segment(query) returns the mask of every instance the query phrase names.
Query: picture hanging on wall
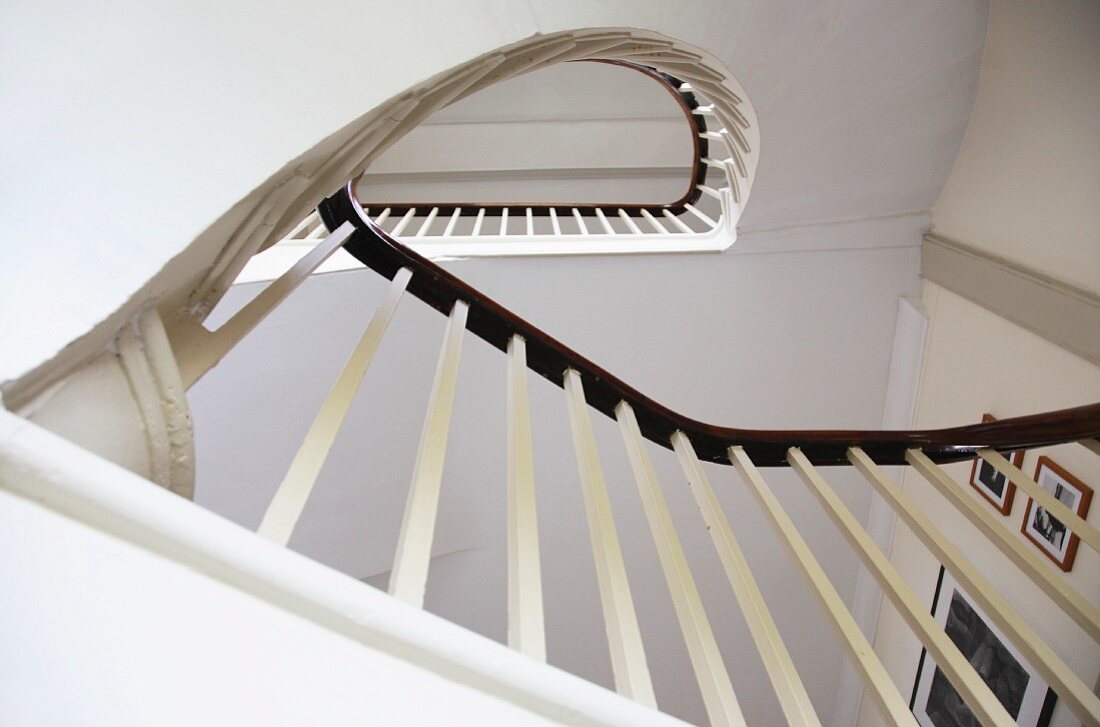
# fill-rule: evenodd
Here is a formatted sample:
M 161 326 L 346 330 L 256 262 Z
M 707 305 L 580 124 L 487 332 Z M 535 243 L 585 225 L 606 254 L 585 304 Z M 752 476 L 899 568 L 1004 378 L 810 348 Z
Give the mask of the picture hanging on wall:
M 1025 727 L 1048 727 L 1057 696 L 1024 659 L 1020 653 L 971 601 L 952 576 L 941 566 L 933 604 L 933 615 L 965 657 L 976 670 L 1018 725 Z M 922 727 L 980 727 L 980 723 L 929 654 L 922 649 L 910 707 Z
M 1080 538 L 1071 532 L 1065 525 L 1032 499 L 1029 499 L 1021 529 L 1024 535 L 1065 572 L 1072 570 Z M 1068 508 L 1083 518 L 1087 515 L 1094 491 L 1048 457 L 1039 457 L 1034 479 L 1036 483 Z
M 976 457 L 973 464 L 970 479 L 970 484 L 1003 515 L 1008 516 L 1011 512 L 1016 487 L 1007 478 L 989 463 L 980 457 Z M 1007 452 L 1004 456 L 1008 461 L 1018 468 L 1023 465 L 1024 451 Z M 989 423 L 997 420 L 992 414 L 985 413 L 982 417 L 982 423 Z

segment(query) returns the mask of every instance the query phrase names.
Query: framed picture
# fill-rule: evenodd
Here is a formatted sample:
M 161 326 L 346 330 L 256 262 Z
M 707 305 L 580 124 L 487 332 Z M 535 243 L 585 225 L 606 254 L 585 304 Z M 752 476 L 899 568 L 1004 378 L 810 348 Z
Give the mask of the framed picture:
M 970 478 L 970 484 L 1003 515 L 1008 516 L 1011 512 L 1016 486 L 990 464 L 980 457 L 975 457 Z M 1005 458 L 1015 466 L 1019 468 L 1023 465 L 1024 452 L 1020 450 L 1004 454 Z M 982 423 L 997 421 L 991 414 L 985 413 L 982 417 Z
M 1067 529 L 1065 525 L 1030 498 L 1021 528 L 1024 535 L 1064 571 L 1068 572 L 1072 568 L 1080 538 Z M 1037 484 L 1083 518 L 1087 515 L 1094 491 L 1046 456 L 1039 458 L 1034 478 Z
M 933 604 L 933 615 L 965 657 L 975 668 L 1012 717 L 1023 727 L 1048 727 L 1057 697 L 1053 691 L 973 603 L 949 573 L 941 566 Z M 926 651 L 922 651 L 910 707 L 922 727 L 980 727 L 980 723 Z

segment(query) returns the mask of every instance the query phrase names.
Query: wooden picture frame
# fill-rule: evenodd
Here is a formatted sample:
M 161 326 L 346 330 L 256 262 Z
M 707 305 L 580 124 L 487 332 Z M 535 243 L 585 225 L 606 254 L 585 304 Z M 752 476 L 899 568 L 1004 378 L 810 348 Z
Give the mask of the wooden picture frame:
M 1029 498 L 1020 530 L 1028 540 L 1065 572 L 1072 570 L 1080 539 L 1062 523 Z M 1087 516 L 1093 494 L 1093 490 L 1048 457 L 1042 455 L 1037 462 L 1034 479 L 1038 485 L 1052 494 L 1060 501 L 1083 518 Z
M 1005 516 L 1010 515 L 1013 503 L 1016 487 L 1006 476 L 980 457 L 975 457 L 972 467 L 969 484 L 976 490 L 999 512 Z M 1024 450 L 1005 453 L 1005 458 L 1018 468 L 1022 466 L 1024 457 Z M 995 417 L 988 413 L 983 413 L 981 422 L 986 423 L 996 421 Z
M 933 600 L 932 615 L 968 660 L 977 663 L 979 673 L 1009 713 L 1021 727 L 1048 727 L 1057 699 L 1054 691 L 972 601 L 951 575 L 941 566 Z M 910 704 L 910 708 L 921 727 L 941 727 L 945 725 L 980 725 L 978 721 L 927 652 L 922 649 Z M 973 658 L 980 653 L 981 659 Z

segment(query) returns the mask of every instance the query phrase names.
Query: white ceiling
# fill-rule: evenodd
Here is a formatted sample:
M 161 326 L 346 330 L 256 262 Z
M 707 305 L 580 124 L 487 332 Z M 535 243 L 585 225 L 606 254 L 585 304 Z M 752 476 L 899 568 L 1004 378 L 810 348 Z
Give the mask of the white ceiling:
M 877 427 L 881 422 L 898 296 L 919 294 L 919 237 L 960 142 L 975 92 L 987 8 L 980 2 L 810 2 L 756 3 L 748 17 L 730 18 L 730 49 L 721 49 L 756 104 L 764 140 L 760 166 L 737 246 L 724 255 L 476 260 L 447 263 L 447 268 L 659 401 L 703 421 L 749 427 Z M 255 527 L 325 394 L 380 296 L 384 284 L 368 271 L 314 277 L 190 392 L 198 439 L 198 502 L 248 527 Z M 376 586 L 385 585 L 445 318 L 411 298 L 402 303 L 291 543 L 291 547 Z M 505 635 L 504 358 L 481 341 L 466 338 L 426 607 L 497 640 Z M 610 670 L 562 392 L 541 379 L 531 379 L 550 662 L 606 685 Z M 594 421 L 660 704 L 666 710 L 698 723 L 704 715 L 616 427 L 601 416 Z M 832 711 L 841 652 L 783 551 L 730 468 L 707 468 L 825 723 Z M 779 724 L 781 716 L 689 491 L 672 456 L 654 447 L 655 462 L 750 724 Z M 784 469 L 767 475 L 843 595 L 852 598 L 858 563 L 796 478 Z M 489 93 L 477 104 L 450 110 L 450 131 L 495 121 L 492 113 L 545 113 L 537 94 L 511 106 Z M 851 473 L 825 473 L 858 517 L 866 517 L 870 494 Z M 258 291 L 258 285 L 234 287 L 215 315 L 223 318 Z M 412 149 L 388 170 L 431 170 L 431 156 L 417 158 Z M 516 155 L 531 147 L 517 140 Z

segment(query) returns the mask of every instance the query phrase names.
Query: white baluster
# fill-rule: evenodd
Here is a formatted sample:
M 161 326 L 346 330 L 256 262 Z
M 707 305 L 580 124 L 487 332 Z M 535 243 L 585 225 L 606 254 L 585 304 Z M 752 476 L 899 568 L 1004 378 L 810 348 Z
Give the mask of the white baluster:
M 439 213 L 439 207 L 433 207 L 417 232 L 414 237 L 417 238 L 421 238 L 425 236 Z
M 624 222 L 633 234 L 639 235 L 644 234 L 642 231 L 634 222 L 624 209 L 619 208 L 618 213 L 620 217 Z
M 532 439 L 527 381 L 526 346 L 523 337 L 514 334 L 508 344 L 508 408 L 507 419 L 508 441 L 508 645 L 540 662 L 546 659 L 545 634 L 535 488 Z
M 185 387 L 189 387 L 211 368 L 241 340 L 328 258 L 345 244 L 356 228 L 349 222 L 345 222 L 335 231 L 318 244 L 214 332 L 209 332 L 197 324 L 191 329 L 190 337 L 179 341 L 177 354 L 179 361 L 181 378 Z
M 1022 653 L 1025 658 L 1079 717 L 1086 721 L 1100 724 L 1100 700 L 1020 616 L 973 564 L 931 521 L 862 449 L 853 447 L 848 452 L 848 458 L 934 556 L 957 580 L 961 586 L 994 623 Z
M 690 440 L 681 432 L 676 432 L 672 438 L 673 447 L 718 554 L 723 567 L 761 657 L 788 724 L 793 725 L 820 725 L 816 713 L 745 557 Z
M 316 224 L 319 220 L 318 212 L 315 209 L 300 222 L 286 235 L 284 239 L 291 240 L 296 239 L 308 228 Z
M 1014 484 L 1032 498 L 1050 514 L 1091 547 L 1100 553 L 1100 531 L 1084 520 L 1074 511 L 1070 509 L 996 451 L 991 449 L 980 449 L 977 454 L 1005 476 Z
M 615 234 L 615 231 L 609 222 L 601 208 L 596 208 L 595 211 L 598 218 L 606 234 L 610 235 Z
M 713 228 L 718 226 L 718 223 L 689 203 L 685 203 L 684 207 L 699 219 Z
M 741 710 L 669 511 L 632 408 L 625 402 L 621 402 L 616 409 L 616 416 L 658 555 L 709 719 L 712 725 L 743 725 L 744 719 Z
M 452 214 L 450 219 L 443 233 L 443 237 L 449 237 L 451 236 L 461 214 L 461 207 L 456 207 Z
M 694 234 L 694 231 L 683 222 L 676 216 L 671 213 L 667 208 L 662 210 L 663 215 L 673 223 L 681 232 L 689 234 Z
M 589 233 L 587 226 L 583 218 L 583 216 L 578 209 L 574 207 L 572 210 L 573 215 L 578 225 L 581 235 L 588 235 Z
M 616 688 L 619 693 L 655 708 L 656 703 L 610 502 L 589 417 L 580 375 L 572 369 L 565 372 L 564 386 L 596 569 Z
M 1005 527 L 937 465 L 918 449 L 911 449 L 906 452 L 906 460 L 978 529 L 1012 561 L 1018 568 L 1031 577 L 1043 592 L 1057 604 L 1087 632 L 1092 639 L 1100 641 L 1100 610 L 1088 602 L 1044 562 L 1040 558 L 1032 546 Z
M 416 212 L 416 208 L 410 208 L 390 233 L 394 237 L 401 235 L 404 230 L 414 217 Z
M 980 675 L 929 612 L 925 603 L 913 592 L 901 575 L 804 454 L 796 447 L 788 450 L 787 460 L 819 502 L 908 625 L 928 651 L 935 663 L 982 724 L 1011 727 L 1015 721 Z
M 422 607 L 429 565 L 454 395 L 468 308 L 466 302 L 456 301 L 450 315 L 434 379 L 399 537 L 389 587 L 389 594 L 418 607 Z
M 369 366 L 412 274 L 408 269 L 402 268 L 397 273 L 315 418 L 266 512 L 258 529 L 258 534 L 284 546 L 288 543 L 292 533 L 349 410 Z
M 911 726 L 915 721 L 906 701 L 900 693 L 846 606 L 805 541 L 742 447 L 736 446 L 729 449 L 729 457 L 745 484 L 754 495 L 809 585 L 830 625 L 852 660 L 880 711 L 881 716 L 890 724 Z
M 654 229 L 657 233 L 668 234 L 668 230 L 646 209 L 642 207 L 641 213 Z

